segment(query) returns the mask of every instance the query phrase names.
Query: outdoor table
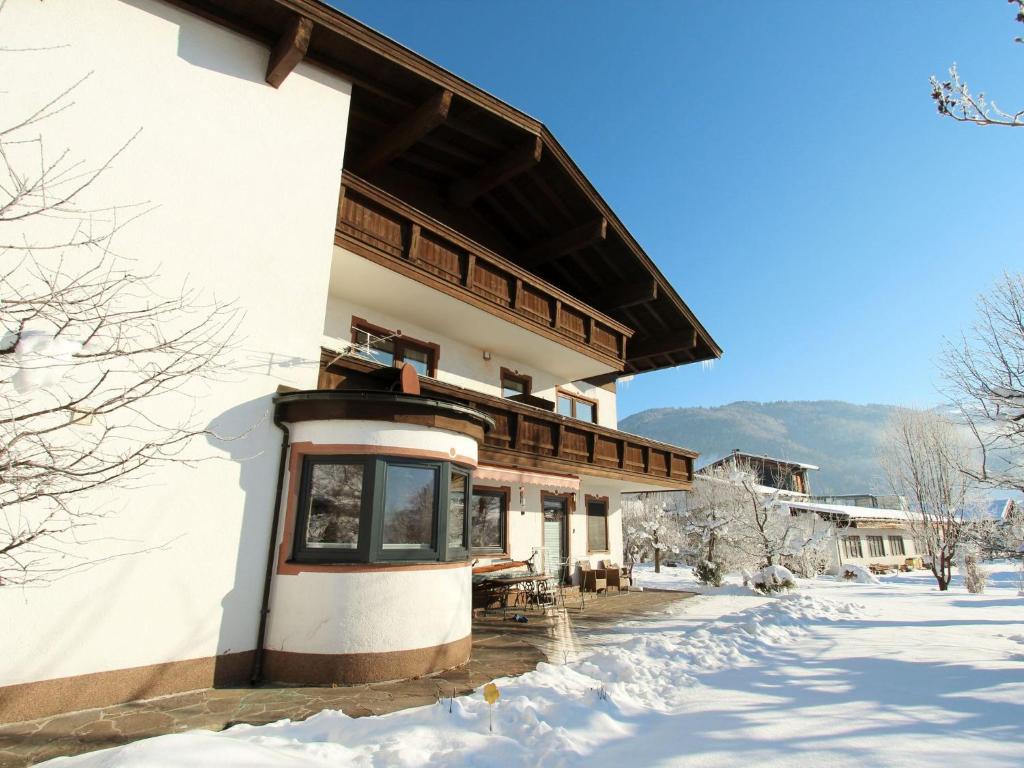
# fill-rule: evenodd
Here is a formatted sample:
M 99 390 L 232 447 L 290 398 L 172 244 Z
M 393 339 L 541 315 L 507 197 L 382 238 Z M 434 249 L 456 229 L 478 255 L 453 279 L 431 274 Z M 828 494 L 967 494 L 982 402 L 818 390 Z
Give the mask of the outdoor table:
M 507 608 L 508 596 L 512 589 L 524 585 L 529 585 L 534 588 L 540 582 L 546 580 L 548 576 L 541 574 L 525 574 L 518 576 L 507 576 L 487 578 L 483 580 L 484 583 L 493 584 L 501 588 L 501 600 L 503 612 L 503 617 Z

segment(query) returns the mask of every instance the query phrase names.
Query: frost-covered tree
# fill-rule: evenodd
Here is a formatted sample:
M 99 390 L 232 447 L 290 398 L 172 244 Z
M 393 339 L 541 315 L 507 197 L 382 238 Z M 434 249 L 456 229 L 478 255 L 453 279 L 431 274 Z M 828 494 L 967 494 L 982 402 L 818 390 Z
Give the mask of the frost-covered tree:
M 833 528 L 830 524 L 812 513 L 790 509 L 784 493 L 761 484 L 762 476 L 744 462 L 735 462 L 730 465 L 710 468 L 700 472 L 689 497 L 685 519 L 686 529 L 697 543 L 700 558 L 727 570 L 748 569 L 787 564 L 803 575 L 815 575 L 825 566 Z
M 968 465 L 969 449 L 960 428 L 949 419 L 937 412 L 899 409 L 892 416 L 883 445 L 881 463 L 893 492 L 908 499 L 909 505 L 908 523 L 919 553 L 927 559 L 941 591 L 948 590 L 957 549 L 965 540 L 971 518 L 975 517 L 971 502 L 973 480 L 961 469 Z
M 964 468 L 973 478 L 991 487 L 1024 490 L 1024 272 L 1004 275 L 989 293 L 977 299 L 977 318 L 972 328 L 958 341 L 947 343 L 943 370 L 951 398 L 966 420 L 980 449 L 980 461 L 967 463 Z
M 660 573 L 662 559 L 665 552 L 679 553 L 682 543 L 681 517 L 675 495 L 662 492 L 639 493 L 623 503 L 623 523 L 624 555 L 628 564 L 642 562 L 649 556 L 654 560 L 655 572 Z
M 941 81 L 933 75 L 930 79 L 932 98 L 940 115 L 957 121 L 985 126 L 1024 127 L 1024 109 L 1014 112 L 1008 112 L 998 107 L 994 101 L 987 98 L 983 92 L 973 93 L 960 75 L 956 63 L 948 69 L 949 78 Z M 1011 5 L 1015 6 L 1015 20 L 1024 24 L 1024 0 L 1007 0 Z M 1013 39 L 1018 43 L 1024 43 L 1024 35 Z

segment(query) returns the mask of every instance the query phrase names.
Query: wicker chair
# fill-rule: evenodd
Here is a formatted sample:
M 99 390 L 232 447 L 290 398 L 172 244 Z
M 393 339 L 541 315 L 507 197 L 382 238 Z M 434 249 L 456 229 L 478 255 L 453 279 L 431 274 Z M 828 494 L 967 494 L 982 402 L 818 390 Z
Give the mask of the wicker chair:
M 606 560 L 601 562 L 601 565 L 604 570 L 606 579 L 607 589 L 614 587 L 618 592 L 622 592 L 622 586 L 624 582 L 629 586 L 629 576 L 625 568 L 620 567 L 618 564 Z
M 592 569 L 591 564 L 588 560 L 583 560 L 578 563 L 581 577 L 580 584 L 581 591 L 598 592 L 603 592 L 607 593 L 608 584 L 606 576 L 606 571 L 602 569 Z

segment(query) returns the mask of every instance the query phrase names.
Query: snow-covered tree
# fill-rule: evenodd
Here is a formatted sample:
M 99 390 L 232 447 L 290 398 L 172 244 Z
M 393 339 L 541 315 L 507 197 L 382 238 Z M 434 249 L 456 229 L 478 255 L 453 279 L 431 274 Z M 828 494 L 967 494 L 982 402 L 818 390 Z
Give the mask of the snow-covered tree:
M 975 517 L 971 496 L 974 481 L 962 469 L 968 465 L 969 449 L 960 428 L 949 419 L 936 412 L 899 409 L 892 416 L 883 445 L 881 462 L 893 492 L 908 499 L 910 506 L 908 522 L 919 553 L 927 560 L 941 592 L 948 589 L 957 548 L 965 540 L 971 519 Z
M 1024 127 L 1024 109 L 1014 112 L 1010 112 L 1000 108 L 982 92 L 972 92 L 967 83 L 961 77 L 955 63 L 948 70 L 949 78 L 941 81 L 933 75 L 930 79 L 932 98 L 940 115 L 957 121 L 985 126 Z M 1024 24 L 1024 0 L 1007 0 L 1014 8 L 1016 21 Z M 1024 36 L 1018 36 L 1013 40 L 1017 43 L 1024 43 Z
M 739 462 L 730 465 L 708 468 L 697 475 L 694 489 L 689 495 L 684 524 L 691 541 L 695 541 L 699 559 L 718 565 L 724 570 L 749 569 L 786 564 L 804 575 L 813 575 L 821 571 L 826 563 L 833 527 L 813 513 L 789 509 L 784 492 L 760 484 L 761 476 L 751 467 Z
M 623 503 L 623 523 L 624 555 L 628 564 L 642 562 L 649 556 L 654 560 L 655 572 L 660 572 L 664 552 L 679 553 L 682 543 L 681 515 L 675 494 L 659 492 L 637 494 Z
M 980 461 L 966 464 L 964 469 L 980 482 L 992 487 L 1024 490 L 1024 273 L 1004 275 L 989 293 L 978 298 L 976 323 L 958 342 L 946 344 L 944 374 L 949 384 L 951 398 L 965 418 L 980 448 Z

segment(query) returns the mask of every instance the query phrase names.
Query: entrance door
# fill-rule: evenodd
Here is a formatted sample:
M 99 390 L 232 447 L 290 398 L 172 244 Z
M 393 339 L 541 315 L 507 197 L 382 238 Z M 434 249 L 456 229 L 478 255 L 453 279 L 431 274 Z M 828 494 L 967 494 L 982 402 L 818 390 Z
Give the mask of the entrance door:
M 544 569 L 547 574 L 556 575 L 563 582 L 567 576 L 566 569 L 560 568 L 567 555 L 567 501 L 564 497 L 546 496 L 543 499 L 543 529 Z

